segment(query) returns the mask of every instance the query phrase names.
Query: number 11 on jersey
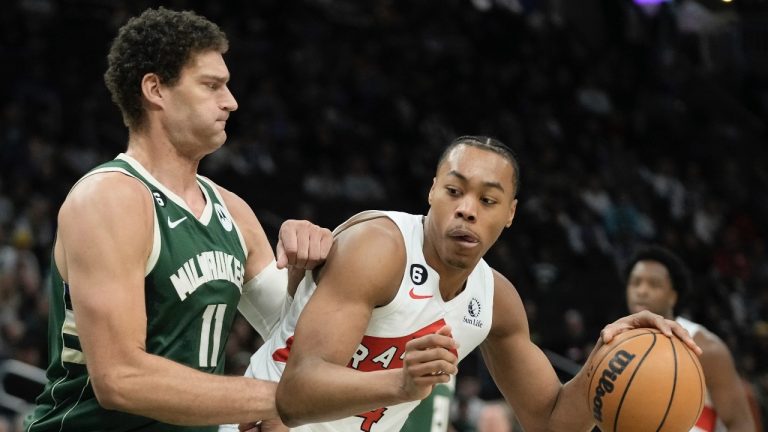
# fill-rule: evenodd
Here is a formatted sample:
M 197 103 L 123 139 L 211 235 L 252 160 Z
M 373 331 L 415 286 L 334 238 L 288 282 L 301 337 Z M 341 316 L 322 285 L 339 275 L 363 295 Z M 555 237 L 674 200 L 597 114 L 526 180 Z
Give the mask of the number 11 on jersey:
M 223 323 L 227 304 L 211 304 L 206 307 L 202 317 L 202 324 L 200 340 L 199 363 L 199 367 L 217 367 L 218 355 L 220 347 Z M 212 344 L 209 342 L 213 340 Z

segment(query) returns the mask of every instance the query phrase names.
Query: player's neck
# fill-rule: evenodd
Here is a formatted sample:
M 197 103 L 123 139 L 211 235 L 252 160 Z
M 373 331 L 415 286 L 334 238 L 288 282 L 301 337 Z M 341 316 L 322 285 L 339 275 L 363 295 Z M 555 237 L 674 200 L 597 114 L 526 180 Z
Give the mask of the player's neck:
M 465 271 L 457 272 L 455 271 L 448 274 L 445 272 L 440 273 L 440 278 L 439 287 L 443 300 L 447 302 L 458 296 L 465 289 L 468 278 L 471 271 Z
M 154 178 L 180 197 L 193 209 L 200 208 L 200 213 L 204 204 L 204 198 L 198 184 L 196 175 L 200 159 L 194 159 L 181 154 L 168 140 L 161 137 L 154 137 L 146 133 L 138 133 L 130 132 L 128 148 L 125 153 L 141 164 Z
M 474 267 L 468 268 L 457 268 L 446 263 L 438 256 L 437 252 L 425 238 L 425 246 L 423 252 L 427 264 L 439 274 L 439 287 L 443 301 L 449 301 L 459 295 L 465 288 L 466 282 Z

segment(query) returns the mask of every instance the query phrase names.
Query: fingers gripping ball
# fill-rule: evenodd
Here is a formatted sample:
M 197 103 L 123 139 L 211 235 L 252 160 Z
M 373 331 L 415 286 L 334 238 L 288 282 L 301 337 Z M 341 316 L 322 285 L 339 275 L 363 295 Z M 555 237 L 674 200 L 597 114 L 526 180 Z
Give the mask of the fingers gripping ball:
M 589 407 L 599 428 L 604 432 L 687 432 L 692 428 L 701 412 L 704 400 L 705 384 L 701 366 L 695 354 L 677 337 L 668 338 L 655 329 L 634 329 L 621 334 L 597 352 L 589 370 L 590 384 L 588 394 Z

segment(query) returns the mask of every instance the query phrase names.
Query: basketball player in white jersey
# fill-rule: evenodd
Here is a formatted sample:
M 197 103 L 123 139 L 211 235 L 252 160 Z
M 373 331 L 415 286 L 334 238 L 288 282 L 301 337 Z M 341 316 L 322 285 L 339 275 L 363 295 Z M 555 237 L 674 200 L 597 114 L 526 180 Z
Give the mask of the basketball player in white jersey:
M 448 147 L 441 158 L 429 196 L 430 210 L 426 217 L 395 212 L 370 211 L 359 214 L 337 228 L 334 243 L 323 269 L 305 277 L 283 322 L 252 359 L 247 375 L 264 380 L 281 380 L 278 389 L 278 409 L 284 423 L 298 431 L 399 431 L 411 410 L 439 383 L 448 382 L 459 360 L 479 345 L 492 375 L 526 430 L 586 431 L 593 422 L 586 400 L 588 377 L 584 371 L 563 387 L 544 354 L 531 342 L 522 301 L 511 283 L 482 260 L 484 254 L 514 219 L 519 168 L 511 151 L 498 141 L 484 137 L 460 137 Z M 601 337 L 607 342 L 624 329 L 653 325 L 669 336 L 675 334 L 697 349 L 685 331 L 676 323 L 645 311 L 605 327 Z
M 676 321 L 686 329 L 704 352 L 699 356 L 707 386 L 707 393 L 703 412 L 691 432 L 755 432 L 755 427 L 744 390 L 729 349 L 722 340 L 702 326 L 677 315 Z M 630 312 L 650 311 L 670 319 L 676 316 L 678 300 L 689 291 L 690 282 L 687 270 L 680 258 L 667 249 L 656 246 L 641 249 L 630 261 L 626 273 L 626 291 L 627 301 Z

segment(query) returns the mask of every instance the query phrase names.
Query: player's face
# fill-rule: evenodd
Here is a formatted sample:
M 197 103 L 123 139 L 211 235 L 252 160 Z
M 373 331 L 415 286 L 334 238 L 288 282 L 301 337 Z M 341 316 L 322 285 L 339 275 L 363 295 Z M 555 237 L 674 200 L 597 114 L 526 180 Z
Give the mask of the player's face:
M 427 254 L 432 248 L 444 264 L 458 269 L 471 269 L 496 241 L 504 228 L 510 226 L 514 217 L 517 200 L 513 197 L 514 181 L 514 169 L 512 164 L 502 156 L 491 151 L 465 145 L 461 145 L 454 148 L 443 163 L 439 167 L 429 194 L 430 207 L 427 230 Z
M 677 293 L 672 287 L 671 279 L 667 268 L 659 262 L 650 260 L 643 260 L 637 262 L 631 271 L 627 285 L 627 301 L 630 314 L 646 310 L 669 318 L 673 317 L 673 309 L 677 299 Z
M 238 105 L 227 85 L 229 78 L 229 72 L 221 54 L 216 51 L 205 51 L 193 55 L 183 69 L 177 83 L 172 86 L 165 87 L 168 101 L 165 110 L 167 118 L 166 128 L 171 140 L 181 152 L 200 157 L 218 149 L 226 140 L 225 124 L 230 112 L 236 110 Z

